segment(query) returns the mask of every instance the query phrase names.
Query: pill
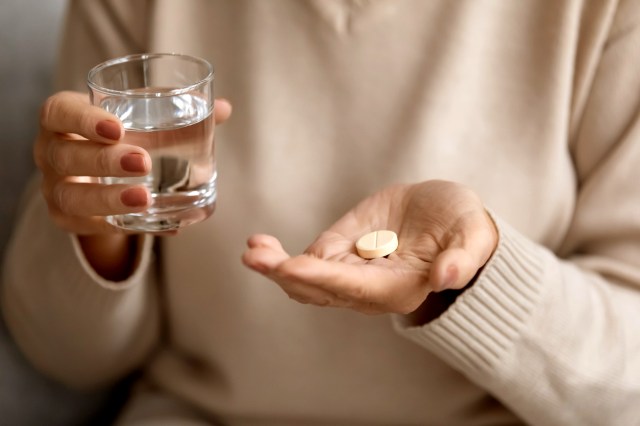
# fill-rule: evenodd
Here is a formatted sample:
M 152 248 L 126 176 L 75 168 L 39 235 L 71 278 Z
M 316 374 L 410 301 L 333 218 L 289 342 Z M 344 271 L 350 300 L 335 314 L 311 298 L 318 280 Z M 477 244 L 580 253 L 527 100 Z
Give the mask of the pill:
M 371 259 L 384 257 L 394 252 L 398 246 L 398 239 L 395 232 L 388 230 L 378 230 L 367 234 L 358 239 L 356 243 L 356 248 L 359 256 L 365 259 Z

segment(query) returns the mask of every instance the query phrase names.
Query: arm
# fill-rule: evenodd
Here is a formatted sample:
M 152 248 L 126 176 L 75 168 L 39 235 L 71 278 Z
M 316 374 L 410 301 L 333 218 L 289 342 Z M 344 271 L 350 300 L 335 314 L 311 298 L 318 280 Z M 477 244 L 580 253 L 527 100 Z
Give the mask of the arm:
M 575 116 L 582 116 L 570 143 L 578 182 L 574 215 L 562 248 L 556 254 L 534 242 L 496 217 L 487 221 L 483 204 L 466 189 L 441 181 L 388 188 L 364 200 L 320 236 L 303 255 L 290 257 L 273 236 L 253 235 L 243 258 L 246 265 L 276 282 L 292 298 L 303 303 L 348 308 L 367 313 L 389 312 L 406 314 L 435 306 L 424 299 L 434 291 L 453 289 L 457 297 L 438 297 L 440 311 L 394 317 L 398 331 L 436 355 L 507 405 L 528 424 L 636 424 L 640 416 L 640 294 L 640 22 L 640 2 L 622 0 L 608 35 L 599 36 L 602 48 L 595 77 L 576 84 Z M 364 261 L 355 254 L 354 244 L 358 237 L 377 228 L 395 230 L 401 243 L 397 251 L 384 258 Z
M 67 384 L 82 387 L 93 386 L 116 380 L 141 363 L 158 340 L 159 318 L 156 289 L 152 266 L 152 237 L 133 239 L 122 236 L 102 236 L 102 242 L 90 237 L 83 238 L 82 248 L 78 238 L 66 233 L 54 226 L 50 213 L 34 182 L 29 191 L 5 259 L 2 293 L 2 306 L 7 324 L 17 342 L 31 361 L 43 371 Z M 59 65 L 57 87 L 85 91 L 86 73 L 91 66 L 110 57 L 137 51 L 144 47 L 149 2 L 143 1 L 131 5 L 126 2 L 70 1 Z M 115 272 L 113 282 L 103 278 L 96 270 L 106 276 L 109 269 Z M 125 266 L 119 270 L 110 267 L 114 262 Z M 110 247 L 103 243 L 106 237 L 113 243 Z M 89 262 L 82 249 L 94 257 Z M 112 260 L 111 265 L 98 260 Z
M 497 218 L 500 237 L 498 248 L 472 287 L 463 293 L 443 315 L 424 326 L 413 327 L 401 317 L 395 317 L 400 332 L 436 354 L 479 385 L 487 389 L 527 421 L 534 424 L 636 424 L 640 416 L 640 305 L 640 75 L 640 10 L 633 1 L 622 5 L 635 10 L 620 9 L 606 44 L 571 148 L 579 181 L 579 189 L 573 222 L 558 256 L 533 243 Z
M 55 227 L 49 218 L 46 204 L 37 191 L 37 182 L 34 181 L 7 251 L 5 262 L 1 297 L 2 311 L 9 329 L 23 352 L 39 370 L 72 387 L 85 388 L 107 384 L 120 378 L 138 366 L 146 357 L 158 341 L 160 323 L 157 291 L 152 263 L 152 237 L 143 237 L 138 254 L 136 271 L 123 282 L 109 282 L 94 271 L 84 257 L 77 238 Z

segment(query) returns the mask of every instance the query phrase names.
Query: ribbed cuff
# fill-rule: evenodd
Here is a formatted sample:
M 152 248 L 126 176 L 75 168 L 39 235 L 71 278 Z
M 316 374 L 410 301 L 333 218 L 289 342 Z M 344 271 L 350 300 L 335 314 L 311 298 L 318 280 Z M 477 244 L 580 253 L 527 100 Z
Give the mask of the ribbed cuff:
M 154 237 L 148 234 L 144 234 L 139 237 L 140 241 L 137 245 L 136 260 L 132 263 L 136 265 L 134 271 L 126 280 L 115 282 L 107 280 L 98 274 L 90 264 L 85 255 L 78 238 L 76 235 L 69 235 L 75 256 L 82 270 L 92 281 L 105 288 L 111 290 L 124 290 L 138 283 L 143 282 L 142 276 L 146 273 L 152 260 L 152 250 Z
M 533 243 L 503 222 L 494 217 L 500 238 L 497 249 L 478 277 L 474 285 L 467 290 L 439 317 L 424 326 L 412 326 L 403 315 L 393 315 L 394 325 L 399 333 L 430 350 L 457 370 L 473 375 L 491 369 L 509 353 L 522 330 L 526 326 L 535 308 L 539 304 L 544 288 L 544 273 L 549 254 L 546 249 Z
M 16 312 L 16 317 L 35 315 L 37 310 L 43 311 L 53 307 L 52 301 L 59 301 L 61 306 L 75 306 L 79 303 L 98 311 L 110 310 L 112 305 L 120 304 L 122 292 L 112 290 L 123 290 L 137 287 L 147 281 L 147 277 L 153 258 L 153 236 L 145 236 L 140 244 L 136 269 L 127 280 L 120 282 L 113 282 L 106 280 L 96 273 L 84 256 L 77 237 L 71 236 L 54 226 L 48 216 L 46 202 L 36 193 L 26 202 L 12 239 L 8 245 L 3 277 L 4 284 L 3 293 L 11 293 L 11 302 L 2 302 L 6 310 Z

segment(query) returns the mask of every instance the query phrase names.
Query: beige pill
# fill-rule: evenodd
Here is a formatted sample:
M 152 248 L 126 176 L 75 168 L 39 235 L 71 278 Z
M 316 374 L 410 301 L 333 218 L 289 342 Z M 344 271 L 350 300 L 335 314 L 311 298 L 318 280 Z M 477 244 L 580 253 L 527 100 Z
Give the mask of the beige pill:
M 367 234 L 361 237 L 356 243 L 356 248 L 359 256 L 365 259 L 371 259 L 384 257 L 394 252 L 398 246 L 398 239 L 395 232 L 388 230 L 379 230 Z

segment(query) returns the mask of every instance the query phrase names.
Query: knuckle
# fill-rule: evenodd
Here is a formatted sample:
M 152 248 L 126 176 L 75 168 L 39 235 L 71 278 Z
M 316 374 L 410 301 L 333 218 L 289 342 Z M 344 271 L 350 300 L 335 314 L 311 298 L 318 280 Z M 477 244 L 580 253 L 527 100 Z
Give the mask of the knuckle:
M 100 206 L 114 213 L 120 205 L 119 198 L 117 194 L 114 189 L 107 186 L 95 190 L 98 191 L 97 198 Z
M 63 91 L 54 94 L 48 97 L 43 103 L 40 109 L 40 124 L 42 129 L 49 130 L 53 130 L 57 128 L 65 127 L 71 124 L 78 124 L 77 110 L 74 106 L 75 102 L 73 99 L 73 92 Z
M 53 203 L 62 213 L 69 214 L 72 209 L 72 204 L 68 194 L 69 193 L 68 188 L 64 183 L 58 183 L 53 188 L 51 196 L 51 200 Z
M 84 129 L 85 133 L 88 132 L 92 132 L 91 125 L 93 121 L 93 117 L 89 108 L 84 108 L 80 113 L 77 119 L 78 121 L 78 125 L 79 129 Z
M 43 103 L 40 109 L 40 124 L 42 128 L 47 128 L 50 121 L 50 117 L 53 111 L 57 106 L 59 102 L 59 98 L 58 95 L 52 95 L 47 98 Z
M 72 164 L 72 159 L 68 150 L 63 147 L 61 143 L 54 142 L 49 144 L 47 152 L 47 156 L 49 163 L 55 171 L 57 173 L 60 175 L 69 175 Z
M 112 169 L 110 161 L 111 161 L 111 157 L 107 148 L 102 146 L 97 152 L 94 158 L 94 165 L 95 169 L 100 175 L 104 175 L 109 174 Z

